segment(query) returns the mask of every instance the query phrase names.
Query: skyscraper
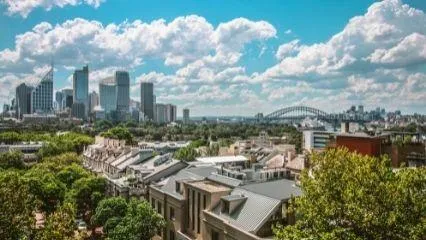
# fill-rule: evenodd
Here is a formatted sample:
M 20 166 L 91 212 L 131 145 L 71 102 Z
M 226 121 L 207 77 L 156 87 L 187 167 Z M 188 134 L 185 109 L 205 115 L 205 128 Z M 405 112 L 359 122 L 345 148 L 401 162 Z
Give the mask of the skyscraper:
M 93 112 L 95 107 L 99 105 L 99 95 L 94 91 L 92 91 L 89 95 L 89 109 L 90 113 Z
M 153 83 L 151 82 L 142 82 L 141 85 L 141 110 L 146 118 L 149 120 L 153 121 L 154 119 L 154 100 L 153 87 Z
M 190 112 L 188 108 L 184 108 L 183 111 L 183 123 L 185 124 L 189 124 L 190 122 Z
M 117 88 L 116 87 L 117 92 L 116 97 L 117 95 L 117 111 L 121 111 L 128 112 L 129 110 L 129 101 L 130 103 L 129 90 L 130 84 L 129 73 L 125 71 L 116 71 L 115 74 L 115 81 Z
M 87 64 L 85 67 L 84 67 L 80 70 L 75 70 L 73 76 L 73 102 L 76 103 L 83 103 L 85 107 L 85 117 L 87 117 L 88 112 L 89 108 L 88 107 L 89 103 L 88 94 L 88 86 L 89 72 Z
M 56 105 L 56 109 L 58 110 L 62 110 L 63 96 L 63 92 L 61 91 L 57 91 L 55 94 Z
M 41 81 L 33 90 L 31 94 L 31 112 L 34 113 L 45 113 L 52 112 L 53 108 L 53 65 L 52 67 L 47 74 L 43 77 Z
M 166 122 L 174 122 L 176 121 L 177 109 L 176 105 L 171 104 L 167 104 L 166 107 Z
M 112 77 L 111 77 L 103 79 L 100 83 L 99 86 L 100 104 L 106 114 L 112 111 L 115 111 L 117 107 L 117 92 L 115 83 L 115 79 Z
M 31 112 L 31 99 L 32 87 L 28 86 L 25 83 L 21 83 L 16 89 L 16 118 L 21 119 L 22 119 L 24 113 L 25 114 L 30 114 Z
M 155 109 L 156 121 L 158 123 L 163 123 L 167 122 L 167 115 L 166 106 L 168 105 L 159 103 L 155 105 Z
M 62 106 L 64 109 L 67 108 L 71 108 L 73 103 L 73 89 L 63 89 L 62 91 L 63 99 Z

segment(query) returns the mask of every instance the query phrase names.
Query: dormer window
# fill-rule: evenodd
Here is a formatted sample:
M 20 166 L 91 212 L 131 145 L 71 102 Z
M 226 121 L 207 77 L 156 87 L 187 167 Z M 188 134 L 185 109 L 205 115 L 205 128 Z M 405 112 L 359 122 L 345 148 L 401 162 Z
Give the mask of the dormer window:
M 222 207 L 221 212 L 224 213 L 229 214 L 229 205 L 230 205 L 229 201 L 223 200 L 222 201 Z

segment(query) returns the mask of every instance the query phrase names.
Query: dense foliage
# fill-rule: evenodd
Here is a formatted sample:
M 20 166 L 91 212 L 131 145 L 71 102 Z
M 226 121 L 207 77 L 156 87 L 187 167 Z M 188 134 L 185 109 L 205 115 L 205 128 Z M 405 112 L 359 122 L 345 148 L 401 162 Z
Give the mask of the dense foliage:
M 116 126 L 118 127 L 110 128 L 110 129 L 106 131 L 101 133 L 101 136 L 114 139 L 124 140 L 127 142 L 125 143 L 130 145 L 134 143 L 133 135 L 130 132 L 128 128 L 120 126 Z
M 142 240 L 149 240 L 153 237 L 165 227 L 165 222 L 161 215 L 160 215 L 150 206 L 148 202 L 132 199 L 128 203 L 122 198 L 118 197 L 102 200 L 96 209 L 96 212 L 92 219 L 93 223 L 100 225 L 104 227 L 107 239 L 114 240 L 125 240 L 129 239 Z
M 303 172 L 301 178 L 301 185 L 304 195 L 292 202 L 292 208 L 299 218 L 294 226 L 280 227 L 275 229 L 276 239 L 287 239 L 291 240 L 302 239 L 375 239 L 379 240 L 426 239 L 426 168 L 409 168 L 393 171 L 387 158 L 377 158 L 364 156 L 349 152 L 345 149 L 333 149 L 324 153 L 313 154 L 311 158 L 312 170 Z

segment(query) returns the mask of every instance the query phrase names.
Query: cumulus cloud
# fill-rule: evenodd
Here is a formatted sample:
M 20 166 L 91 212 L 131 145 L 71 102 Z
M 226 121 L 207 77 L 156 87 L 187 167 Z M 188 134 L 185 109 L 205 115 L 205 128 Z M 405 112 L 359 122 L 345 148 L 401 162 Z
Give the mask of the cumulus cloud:
M 6 5 L 8 14 L 13 15 L 18 14 L 25 18 L 36 8 L 42 8 L 48 11 L 55 7 L 59 7 L 62 8 L 66 6 L 74 6 L 84 4 L 91 6 L 97 9 L 104 0 L 0 0 L 0 4 Z
M 301 77 L 325 77 L 347 75 L 357 71 L 369 71 L 381 67 L 402 67 L 414 64 L 425 63 L 424 52 L 424 45 L 426 30 L 426 15 L 420 10 L 412 8 L 398 0 L 386 0 L 372 4 L 364 15 L 352 18 L 342 31 L 336 34 L 324 43 L 319 43 L 303 47 L 295 56 L 285 55 L 281 59 L 280 63 L 268 69 L 265 73 L 264 78 Z M 293 50 L 298 45 L 294 42 L 280 48 L 276 55 L 280 57 Z

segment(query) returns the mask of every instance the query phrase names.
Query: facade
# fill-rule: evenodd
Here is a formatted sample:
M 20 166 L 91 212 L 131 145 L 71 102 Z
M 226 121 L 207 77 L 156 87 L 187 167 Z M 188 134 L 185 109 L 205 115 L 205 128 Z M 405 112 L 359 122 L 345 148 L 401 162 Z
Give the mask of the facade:
M 89 102 L 89 109 L 90 113 L 94 111 L 95 107 L 99 105 L 99 95 L 94 91 L 90 93 L 89 96 L 90 101 Z
M 300 196 L 301 190 L 290 180 L 281 180 L 249 184 L 240 186 L 240 181 L 225 177 L 218 178 L 214 173 L 219 170 L 212 166 L 202 166 L 192 165 L 171 177 L 163 184 L 150 185 L 150 202 L 152 207 L 163 216 L 167 223 L 162 235 L 163 239 L 241 239 L 269 239 L 272 235 L 272 226 L 278 223 L 285 225 L 294 223 L 294 217 L 287 212 L 288 200 L 292 197 Z
M 183 109 L 183 123 L 185 124 L 189 124 L 190 122 L 190 110 L 188 108 L 184 108 L 186 109 Z
M 43 77 L 41 81 L 33 90 L 31 94 L 31 112 L 34 113 L 48 113 L 52 112 L 53 108 L 53 66 L 48 73 Z
M 154 95 L 153 91 L 154 87 L 152 82 L 142 82 L 141 85 L 141 111 L 143 112 L 146 119 L 153 121 L 155 120 L 154 115 L 155 115 L 154 110 L 155 112 L 154 105 Z
M 16 108 L 16 118 L 21 119 L 22 119 L 24 113 L 25 114 L 30 114 L 31 112 L 31 98 L 32 88 L 28 86 L 24 83 L 21 83 L 16 89 L 16 103 L 17 107 Z
M 331 132 L 324 131 L 306 130 L 308 131 L 303 131 L 303 149 L 309 152 L 314 151 L 320 151 L 325 150 L 332 137 L 335 133 Z
M 84 103 L 80 102 L 74 102 L 71 109 L 71 116 L 75 118 L 84 119 L 86 115 L 85 116 L 86 110 L 86 105 Z
M 87 65 L 80 70 L 75 70 L 73 76 L 73 103 L 83 103 L 85 106 L 85 117 L 87 117 L 89 109 L 89 92 L 88 88 L 89 74 L 88 66 Z
M 100 104 L 102 108 L 105 112 L 106 114 L 112 111 L 116 111 L 117 105 L 117 92 L 114 78 L 112 76 L 101 81 L 100 85 L 99 83 Z
M 64 89 L 62 90 L 63 100 L 62 105 L 64 109 L 67 108 L 71 108 L 73 103 L 73 90 L 71 89 Z
M 167 121 L 167 117 L 166 106 L 167 105 L 158 103 L 158 104 L 155 105 L 155 121 L 158 123 L 166 123 Z
M 118 92 L 116 93 L 117 99 L 117 111 L 124 112 L 128 113 L 129 109 L 129 104 L 130 100 L 129 93 L 130 84 L 129 73 L 125 71 L 116 71 L 115 74 L 116 91 Z
M 176 120 L 177 113 L 177 109 L 176 105 L 171 104 L 167 104 L 166 107 L 166 122 L 170 123 L 171 122 L 175 122 Z

